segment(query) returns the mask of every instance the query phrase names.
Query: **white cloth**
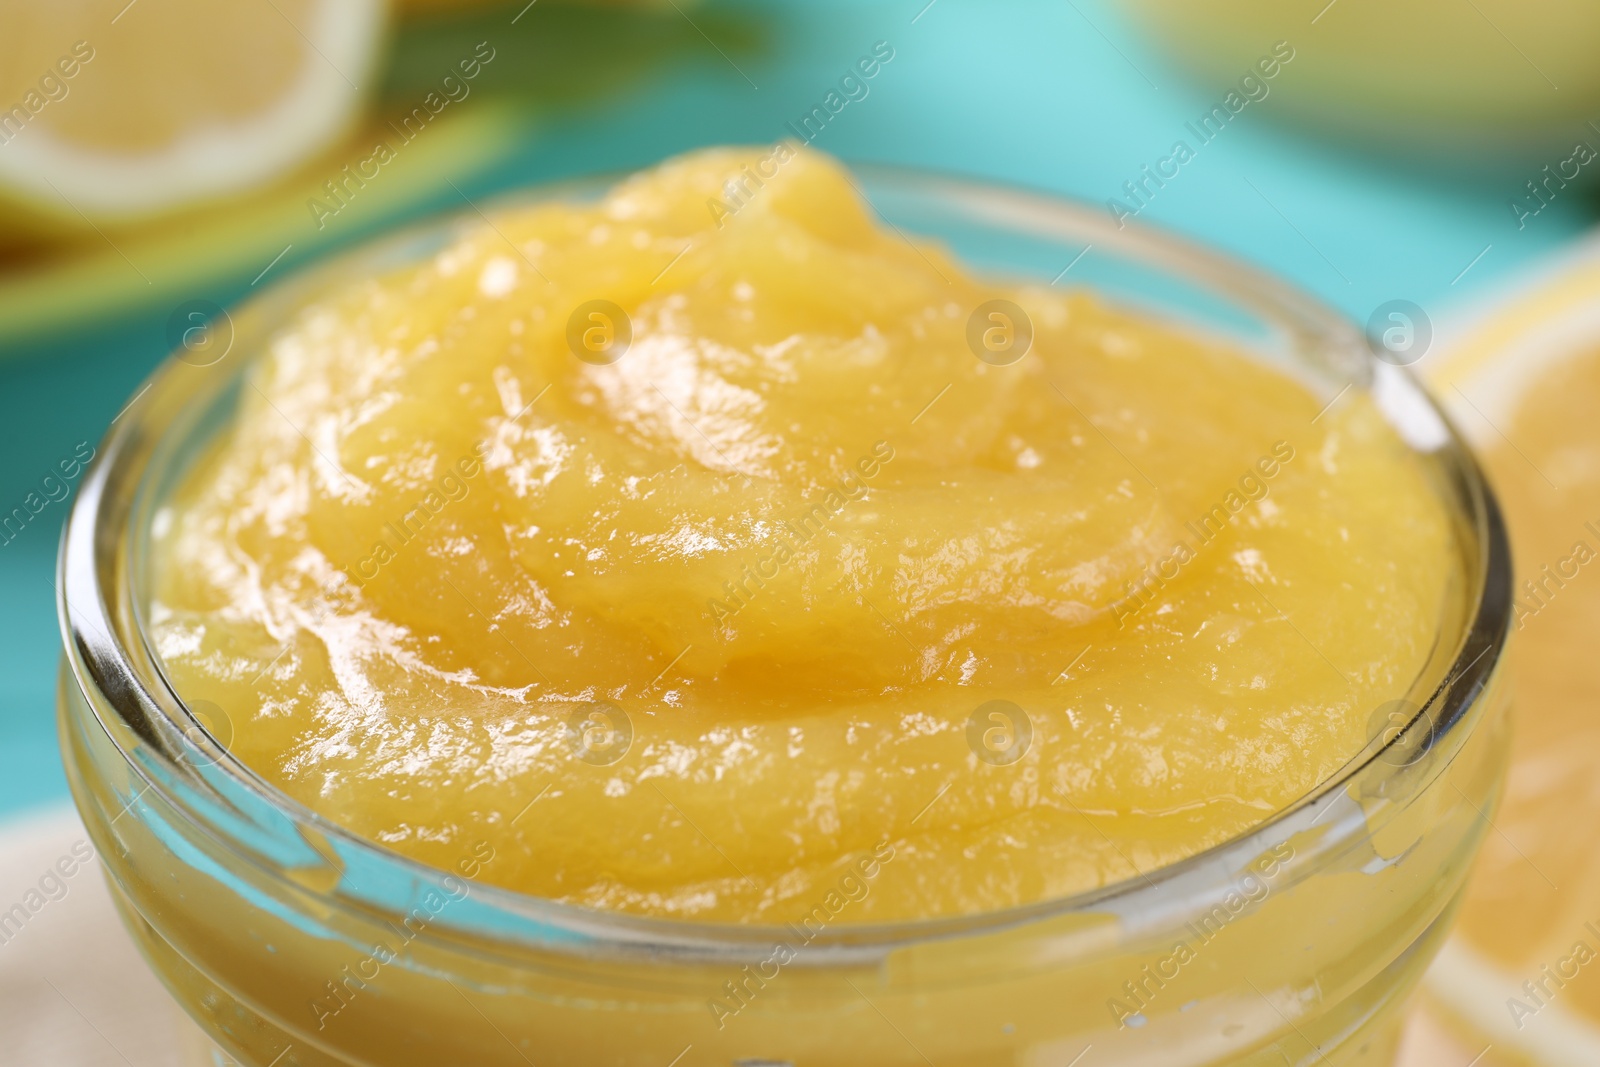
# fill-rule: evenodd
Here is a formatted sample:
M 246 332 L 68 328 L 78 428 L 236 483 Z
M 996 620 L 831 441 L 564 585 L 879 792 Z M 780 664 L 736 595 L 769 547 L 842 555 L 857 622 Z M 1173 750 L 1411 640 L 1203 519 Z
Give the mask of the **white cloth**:
M 0 1065 L 7 1067 L 187 1067 L 197 1063 L 198 1034 L 142 960 L 115 912 L 99 861 L 74 810 L 56 808 L 0 825 Z

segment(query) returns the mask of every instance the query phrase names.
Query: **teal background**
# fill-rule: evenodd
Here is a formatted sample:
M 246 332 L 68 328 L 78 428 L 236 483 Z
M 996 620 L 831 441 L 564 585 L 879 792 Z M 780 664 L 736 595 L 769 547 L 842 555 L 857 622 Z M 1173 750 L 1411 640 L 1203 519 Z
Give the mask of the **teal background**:
M 847 105 L 814 143 L 845 158 L 912 164 L 1032 186 L 1101 204 L 1188 134 L 1183 124 L 1211 108 L 1219 93 L 1187 83 L 1104 3 L 1091 0 L 856 0 L 852 2 L 704 4 L 654 13 L 632 36 L 591 32 L 621 25 L 612 14 L 585 19 L 544 2 L 510 25 L 521 4 L 475 16 L 472 25 L 402 31 L 388 79 L 393 91 L 434 77 L 432 58 L 462 55 L 458 43 L 494 32 L 501 92 L 525 94 L 535 111 L 508 160 L 463 189 L 474 197 L 511 186 L 596 171 L 639 167 L 700 144 L 773 141 L 822 98 L 851 64 L 881 39 L 896 50 L 863 100 Z M 1286 276 L 1361 321 L 1379 304 L 1399 297 L 1417 302 L 1436 319 L 1478 300 L 1588 229 L 1593 205 L 1582 195 L 1555 202 L 1519 232 L 1505 203 L 1521 183 L 1458 164 L 1394 161 L 1329 144 L 1274 122 L 1271 97 L 1250 106 L 1156 196 L 1139 221 L 1179 230 Z M 103 322 L 86 305 L 82 325 L 0 351 L 0 513 L 8 512 L 82 441 L 95 442 L 167 350 L 166 321 L 176 301 L 168 300 Z M 50 504 L 14 542 L 0 547 L 0 816 L 66 798 L 55 738 L 52 695 L 60 640 L 54 612 L 53 566 L 65 502 Z M 255 267 L 237 277 L 209 279 L 186 296 L 230 303 L 246 292 Z M 458 194 L 447 188 L 423 210 L 461 210 Z M 1298 50 L 1316 47 L 1311 4 Z M 299 255 L 274 268 L 277 275 L 306 259 Z

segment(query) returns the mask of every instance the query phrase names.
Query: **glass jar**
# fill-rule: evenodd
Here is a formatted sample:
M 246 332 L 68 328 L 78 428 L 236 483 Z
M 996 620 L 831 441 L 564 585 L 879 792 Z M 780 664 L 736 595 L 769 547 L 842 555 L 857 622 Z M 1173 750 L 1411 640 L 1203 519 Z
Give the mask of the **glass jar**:
M 151 529 L 181 476 L 233 413 L 245 371 L 311 293 L 435 253 L 479 217 L 428 225 L 306 272 L 236 310 L 222 359 L 170 360 L 110 431 L 63 534 L 61 736 L 71 785 L 129 928 L 156 970 L 217 1047 L 207 1057 L 262 1067 L 439 1065 L 625 1067 L 999 1067 L 1388 1064 L 1403 1003 L 1443 939 L 1504 773 L 1506 725 L 1501 670 L 1510 599 L 1509 553 L 1498 511 L 1474 461 L 1439 410 L 1404 370 L 1371 357 L 1358 331 L 1314 300 L 1247 268 L 1174 239 L 1051 197 L 893 169 L 861 168 L 860 183 L 875 209 L 901 229 L 941 239 L 980 271 L 1080 283 L 1239 345 L 1297 373 L 1329 401 L 1368 390 L 1414 450 L 1455 521 L 1454 604 L 1442 614 L 1434 653 L 1404 702 L 1376 711 L 1372 741 L 1329 781 L 1245 835 L 1182 862 L 1091 892 L 996 913 L 886 925 L 734 926 L 635 917 L 555 903 L 471 880 L 494 851 L 486 841 L 451 872 L 426 867 L 354 835 L 270 788 L 227 752 L 227 736 L 173 693 L 146 632 Z M 605 184 L 594 180 L 520 194 L 518 200 L 595 197 Z

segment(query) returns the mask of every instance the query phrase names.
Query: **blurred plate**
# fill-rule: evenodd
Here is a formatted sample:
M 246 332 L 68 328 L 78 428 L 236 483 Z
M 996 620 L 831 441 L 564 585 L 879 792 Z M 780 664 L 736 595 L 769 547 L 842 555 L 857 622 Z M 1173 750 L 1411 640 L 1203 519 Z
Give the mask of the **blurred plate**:
M 454 186 L 467 188 L 520 147 L 533 120 L 527 108 L 486 100 L 482 105 L 440 115 L 407 144 L 386 124 L 372 124 L 289 180 L 259 194 L 148 226 L 33 255 L 14 253 L 0 264 L 0 355 L 16 352 L 22 342 L 59 330 L 74 329 L 143 307 L 236 290 L 328 247 L 439 205 L 466 205 Z M 342 169 L 370 159 L 380 140 L 392 145 L 394 158 L 359 186 L 344 177 Z M 324 183 L 343 181 L 347 199 L 333 216 L 312 206 L 335 206 Z

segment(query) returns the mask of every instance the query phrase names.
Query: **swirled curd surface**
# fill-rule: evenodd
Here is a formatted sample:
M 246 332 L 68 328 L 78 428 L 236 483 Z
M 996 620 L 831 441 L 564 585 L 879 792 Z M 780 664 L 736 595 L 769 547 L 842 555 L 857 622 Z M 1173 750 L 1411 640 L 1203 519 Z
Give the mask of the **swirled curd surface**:
M 343 283 L 315 296 L 251 371 L 234 421 L 160 517 L 154 619 L 159 651 L 183 695 L 221 708 L 238 758 L 292 797 L 388 847 L 448 869 L 488 852 L 478 877 L 533 894 L 637 914 L 738 921 L 787 921 L 808 913 L 875 849 L 891 856 L 834 921 L 883 921 L 997 909 L 1118 881 L 1221 842 L 1302 795 L 1365 746 L 1372 709 L 1405 692 L 1429 654 L 1457 579 L 1446 511 L 1408 449 L 1358 390 L 1330 409 L 1302 383 L 1220 342 L 1077 292 L 979 279 L 943 250 L 878 223 L 839 164 L 805 150 L 697 152 L 625 181 L 599 202 L 508 208 L 417 265 Z M 1027 356 L 1005 367 L 978 359 L 967 332 L 974 309 L 999 298 L 1023 308 L 1034 332 Z M 726 183 L 747 167 L 763 178 L 730 214 Z

